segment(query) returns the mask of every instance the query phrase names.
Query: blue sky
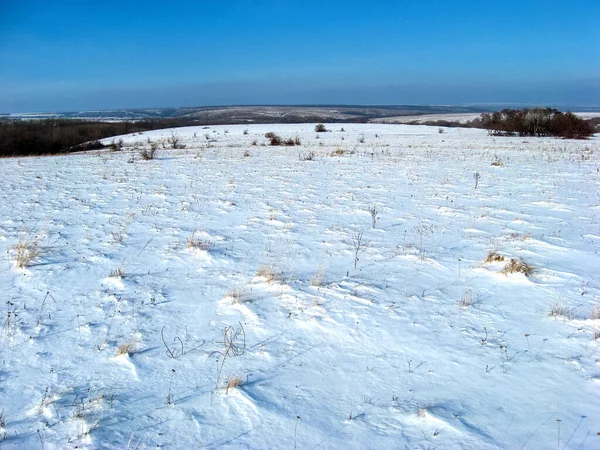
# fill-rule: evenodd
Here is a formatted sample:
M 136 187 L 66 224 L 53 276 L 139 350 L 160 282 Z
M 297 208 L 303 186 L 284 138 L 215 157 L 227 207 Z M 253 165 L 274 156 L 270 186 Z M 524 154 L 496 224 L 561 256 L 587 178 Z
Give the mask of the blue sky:
M 600 0 L 441 0 L 437 1 L 335 0 L 123 1 L 49 1 L 0 0 L 0 112 L 48 111 L 240 104 L 443 104 L 514 103 L 600 105 Z

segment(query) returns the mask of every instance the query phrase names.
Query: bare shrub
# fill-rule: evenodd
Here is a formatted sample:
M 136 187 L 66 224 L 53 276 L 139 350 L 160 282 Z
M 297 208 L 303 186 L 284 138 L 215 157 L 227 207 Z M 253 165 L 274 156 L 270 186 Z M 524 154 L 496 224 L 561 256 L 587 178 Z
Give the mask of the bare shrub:
M 300 154 L 298 158 L 302 161 L 313 161 L 315 158 L 315 153 L 312 151 L 304 154 Z
M 315 132 L 327 132 L 327 130 L 324 124 L 320 123 L 315 126 Z
M 269 144 L 272 146 L 278 146 L 282 145 L 282 141 L 283 142 L 281 137 L 275 134 L 274 134 L 270 137 L 269 138 Z M 269 134 L 271 133 L 266 133 Z
M 380 212 L 379 211 L 376 204 L 373 205 L 373 206 L 369 208 L 369 211 L 371 215 L 372 221 L 372 228 L 375 228 L 376 226 L 377 221 L 379 218 L 378 213 Z
M 493 113 L 483 113 L 479 121 L 482 127 L 488 129 L 488 134 L 498 136 L 510 136 L 514 135 L 525 136 L 552 136 L 573 139 L 584 139 L 594 134 L 595 130 L 592 122 L 583 119 L 570 112 L 561 112 L 556 109 L 548 108 L 537 108 L 516 110 L 507 108 Z
M 345 150 L 341 149 L 335 149 L 331 154 L 331 156 L 343 156 L 345 154 Z
M 172 132 L 170 137 L 168 139 L 167 137 L 167 142 L 173 150 L 174 149 L 183 149 L 186 147 L 185 146 L 182 142 L 182 138 L 178 135 Z
M 140 157 L 144 160 L 152 160 L 155 158 L 157 151 L 157 143 L 156 146 L 151 146 L 150 149 L 143 148 L 139 153 Z
M 359 261 L 359 257 L 366 249 L 370 242 L 365 241 L 363 237 L 363 231 L 357 232 L 353 234 L 352 239 L 354 251 L 354 269 L 356 269 Z
M 120 151 L 123 149 L 124 141 L 122 138 L 120 139 L 116 140 L 118 141 L 112 140 L 111 143 L 109 145 L 110 150 L 115 151 Z

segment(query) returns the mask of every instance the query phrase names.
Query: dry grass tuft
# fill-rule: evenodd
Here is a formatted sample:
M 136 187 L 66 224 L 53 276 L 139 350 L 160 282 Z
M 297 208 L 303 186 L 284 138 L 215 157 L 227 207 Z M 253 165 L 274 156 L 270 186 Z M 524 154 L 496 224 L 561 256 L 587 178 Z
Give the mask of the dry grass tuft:
M 506 274 L 511 273 L 522 273 L 526 276 L 529 276 L 533 271 L 533 267 L 528 264 L 524 261 L 520 259 L 516 258 L 511 258 L 506 264 L 502 272 Z
M 593 310 L 591 315 L 591 319 L 595 322 L 593 329 L 593 339 L 596 340 L 600 339 L 600 330 L 598 322 L 600 310 L 599 311 L 599 306 L 600 305 L 596 304 Z
M 520 234 L 518 233 L 511 233 L 506 236 L 507 239 L 519 240 L 523 241 L 527 240 L 531 238 L 531 234 L 529 233 Z
M 533 272 L 534 268 L 523 260 L 519 258 L 511 258 L 509 259 L 505 256 L 494 251 L 490 251 L 484 263 L 490 263 L 507 261 L 502 271 L 502 273 L 506 274 L 511 273 L 521 273 L 528 276 Z
M 208 239 L 196 238 L 195 233 L 197 232 L 194 230 L 190 236 L 187 241 L 187 245 L 188 249 L 194 249 L 206 251 L 210 251 L 213 247 L 213 243 Z
M 122 269 L 120 268 L 116 268 L 118 269 L 114 270 L 109 273 L 109 277 L 122 278 L 124 275 L 124 273 Z
M 273 270 L 273 267 L 270 263 L 266 265 L 259 266 L 259 268 L 257 274 L 259 276 L 265 278 L 266 283 L 269 283 L 275 280 L 276 276 Z
M 486 263 L 498 262 L 506 260 L 504 256 L 494 251 L 490 251 L 485 261 L 485 263 Z
M 423 407 L 416 409 L 416 413 L 417 417 L 421 418 L 425 418 L 427 415 L 427 409 Z
M 136 351 L 137 343 L 133 341 L 129 341 L 122 343 L 117 347 L 117 351 L 116 352 L 117 356 L 122 355 L 130 355 L 135 353 Z
M 331 156 L 343 156 L 345 154 L 345 150 L 341 149 L 335 149 L 331 154 Z
M 311 286 L 319 287 L 323 285 L 324 275 L 325 275 L 323 266 L 319 266 L 317 273 L 315 275 L 310 281 Z
M 231 298 L 231 303 L 233 304 L 237 304 L 241 303 L 242 299 L 241 289 L 234 289 L 232 290 L 227 292 L 225 296 L 227 297 L 225 298 Z
M 34 260 L 42 254 L 41 250 L 39 246 L 39 241 L 36 239 L 29 239 L 25 240 L 20 240 L 13 248 L 15 252 L 15 257 L 14 255 L 15 263 L 17 268 L 23 268 L 31 265 Z
M 226 393 L 228 393 L 230 389 L 233 389 L 238 387 L 243 384 L 243 379 L 239 376 L 232 376 L 228 378 L 226 385 Z
M 553 317 L 562 317 L 566 318 L 570 320 L 573 315 L 573 311 L 570 307 L 565 306 L 561 298 L 554 303 L 549 314 Z
M 460 307 L 464 308 L 468 307 L 473 305 L 472 297 L 472 292 L 470 288 L 466 289 L 466 290 L 461 298 L 460 303 Z

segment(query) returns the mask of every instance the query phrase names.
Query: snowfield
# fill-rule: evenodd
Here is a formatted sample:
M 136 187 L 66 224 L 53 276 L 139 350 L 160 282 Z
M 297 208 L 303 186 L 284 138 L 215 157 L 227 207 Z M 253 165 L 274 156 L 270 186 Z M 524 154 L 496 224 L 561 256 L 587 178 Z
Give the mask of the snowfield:
M 327 124 L 328 133 L 316 133 L 313 124 L 194 127 L 123 136 L 124 150 L 35 158 L 0 159 L 0 251 L 2 255 L 1 289 L 0 447 L 27 449 L 194 449 L 198 448 L 307 449 L 600 449 L 600 141 L 491 137 L 481 130 L 381 124 Z M 265 146 L 268 131 L 301 141 L 300 147 Z M 155 160 L 142 160 L 138 149 L 149 148 L 148 139 L 160 144 Z M 162 149 L 173 133 L 187 148 Z

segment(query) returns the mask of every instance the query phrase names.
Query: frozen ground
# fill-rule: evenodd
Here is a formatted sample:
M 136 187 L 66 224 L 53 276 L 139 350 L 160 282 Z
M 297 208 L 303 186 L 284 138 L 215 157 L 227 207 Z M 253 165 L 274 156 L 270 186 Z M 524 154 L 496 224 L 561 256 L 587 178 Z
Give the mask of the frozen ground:
M 125 149 L 67 156 L 0 159 L 1 332 L 0 337 L 0 447 L 30 449 L 97 448 L 119 449 L 247 448 L 600 449 L 600 276 L 600 172 L 599 141 L 488 137 L 485 131 L 402 125 L 326 125 L 331 132 L 318 134 L 308 125 L 259 125 L 177 129 L 187 149 L 159 149 L 156 159 L 145 161 L 134 148 L 171 138 L 171 131 L 165 130 L 124 137 Z M 266 131 L 302 140 L 296 147 L 264 147 Z M 512 261 L 520 266 L 529 273 L 506 271 Z

